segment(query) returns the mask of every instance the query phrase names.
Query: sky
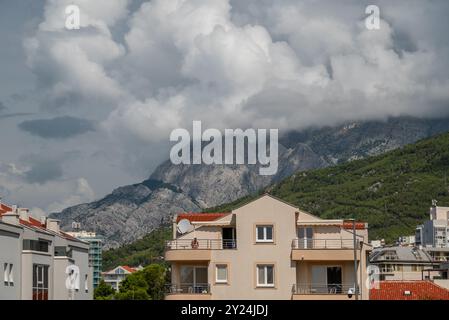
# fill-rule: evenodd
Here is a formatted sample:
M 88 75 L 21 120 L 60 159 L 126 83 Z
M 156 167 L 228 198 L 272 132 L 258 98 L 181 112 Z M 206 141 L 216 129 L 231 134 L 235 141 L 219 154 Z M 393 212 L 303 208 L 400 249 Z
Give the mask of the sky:
M 38 215 L 61 210 L 69 206 L 98 199 L 120 186 L 145 180 L 157 166 L 169 157 L 171 131 L 178 128 L 191 129 L 193 120 L 201 120 L 204 128 L 254 128 L 287 130 L 335 124 L 350 120 L 384 119 L 391 116 L 439 117 L 449 115 L 449 2 L 445 0 L 422 1 L 418 0 L 377 1 L 253 0 L 0 0 L 0 195 L 5 202 L 30 208 Z M 380 7 L 380 30 L 368 30 L 365 25 L 365 7 L 371 3 Z M 67 30 L 65 7 L 75 4 L 81 9 L 81 29 Z

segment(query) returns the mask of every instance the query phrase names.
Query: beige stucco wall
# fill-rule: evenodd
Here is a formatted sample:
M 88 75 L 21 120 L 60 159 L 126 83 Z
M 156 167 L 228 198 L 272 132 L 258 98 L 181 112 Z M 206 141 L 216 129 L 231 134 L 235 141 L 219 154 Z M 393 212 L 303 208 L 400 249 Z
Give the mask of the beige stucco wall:
M 237 249 L 233 250 L 216 250 L 212 252 L 212 262 L 209 267 L 209 278 L 212 284 L 212 299 L 256 299 L 291 299 L 291 289 L 296 277 L 295 264 L 291 260 L 291 241 L 295 238 L 296 232 L 295 214 L 296 208 L 268 196 L 264 196 L 232 212 L 235 213 Z M 256 288 L 256 266 L 259 263 L 275 264 L 275 288 Z M 255 228 L 256 224 L 274 224 L 274 243 L 255 243 Z M 229 284 L 215 284 L 215 263 L 228 263 Z

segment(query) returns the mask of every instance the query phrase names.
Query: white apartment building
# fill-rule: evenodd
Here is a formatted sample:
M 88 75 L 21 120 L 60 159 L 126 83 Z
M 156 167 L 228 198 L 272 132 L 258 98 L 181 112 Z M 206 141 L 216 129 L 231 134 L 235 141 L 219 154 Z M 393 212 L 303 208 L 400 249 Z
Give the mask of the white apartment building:
M 0 283 L 0 300 L 88 300 L 93 298 L 93 292 L 91 276 L 92 272 L 89 265 L 88 254 L 89 244 L 72 237 L 63 232 L 59 228 L 59 221 L 47 218 L 40 220 L 33 218 L 26 209 L 0 204 L 0 268 L 3 279 Z M 73 285 L 68 289 L 65 282 L 69 276 L 70 272 Z
M 421 225 L 416 228 L 416 232 L 415 237 L 416 241 L 416 245 L 420 245 L 424 247 L 445 248 L 449 248 L 449 207 L 440 207 L 435 205 L 430 208 L 430 219 L 426 221 Z
M 120 287 L 120 284 L 128 275 L 143 269 L 141 267 L 137 268 L 135 268 L 127 266 L 119 266 L 113 269 L 102 273 L 103 280 L 104 280 L 106 284 L 110 285 L 114 290 L 119 291 Z
M 340 300 L 355 299 L 355 287 L 360 288 L 357 298 L 368 299 L 368 288 L 364 285 L 367 278 L 366 267 L 367 253 L 371 248 L 368 244 L 368 232 L 366 223 L 341 220 L 325 220 L 300 210 L 296 207 L 270 195 L 266 194 L 228 213 L 186 213 L 176 215 L 173 222 L 173 240 L 167 242 L 165 260 L 171 264 L 171 283 L 168 287 L 167 299 L 268 299 L 297 300 L 323 299 Z M 355 226 L 355 242 L 352 231 Z

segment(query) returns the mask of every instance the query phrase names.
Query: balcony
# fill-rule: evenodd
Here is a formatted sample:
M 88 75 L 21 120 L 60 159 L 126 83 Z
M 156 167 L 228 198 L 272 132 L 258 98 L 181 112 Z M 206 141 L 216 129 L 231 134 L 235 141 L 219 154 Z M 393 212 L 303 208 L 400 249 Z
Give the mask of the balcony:
M 168 300 L 211 300 L 210 289 L 210 284 L 194 283 L 184 283 L 182 284 L 168 284 L 166 287 L 166 295 L 165 299 Z
M 345 261 L 354 260 L 354 252 L 353 250 L 354 246 L 353 239 L 293 239 L 292 244 L 292 260 L 309 261 Z M 360 257 L 360 253 L 357 246 L 356 255 L 358 260 Z
M 174 240 L 166 241 L 165 261 L 209 261 L 211 257 L 211 250 L 219 250 L 236 249 L 236 240 L 218 239 L 196 239 L 196 241 L 191 239 L 178 239 Z
M 306 284 L 294 284 L 292 287 L 292 299 L 295 300 L 355 300 L 354 289 L 354 283 L 348 284 L 337 283 L 335 284 L 325 284 L 327 283 L 313 284 L 310 283 Z

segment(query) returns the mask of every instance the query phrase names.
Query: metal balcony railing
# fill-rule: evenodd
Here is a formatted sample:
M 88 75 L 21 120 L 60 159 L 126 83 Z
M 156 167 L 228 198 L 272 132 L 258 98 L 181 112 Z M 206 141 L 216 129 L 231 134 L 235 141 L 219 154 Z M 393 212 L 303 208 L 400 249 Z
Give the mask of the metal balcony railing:
M 194 283 L 196 284 L 190 283 L 183 283 L 181 284 L 167 284 L 166 287 L 166 294 L 209 294 L 210 292 L 210 284 L 204 283 Z
M 177 239 L 175 240 L 170 240 L 166 242 L 166 249 L 171 250 L 188 250 L 197 249 L 201 250 L 202 249 L 209 250 L 213 249 L 215 250 L 232 249 L 236 249 L 236 239 L 196 239 L 196 241 L 191 239 Z
M 355 294 L 354 283 L 348 284 L 329 284 L 321 283 L 317 284 L 310 283 L 306 284 L 294 284 L 292 287 L 292 293 L 295 294 L 351 294 Z
M 353 249 L 354 247 L 353 239 L 306 239 L 308 240 L 302 239 L 293 239 L 292 244 L 292 249 Z

